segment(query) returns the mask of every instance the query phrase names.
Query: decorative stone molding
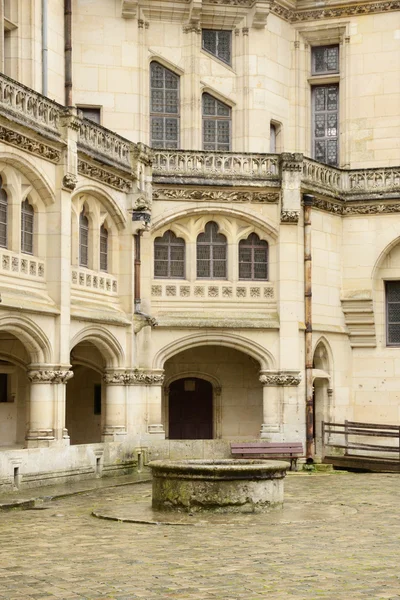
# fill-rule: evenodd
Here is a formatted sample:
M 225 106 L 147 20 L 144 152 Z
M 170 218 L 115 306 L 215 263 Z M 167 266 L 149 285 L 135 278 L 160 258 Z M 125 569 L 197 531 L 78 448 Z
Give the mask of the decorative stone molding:
M 297 224 L 299 221 L 299 216 L 300 212 L 296 210 L 284 210 L 284 208 L 281 212 L 281 223 L 290 224 Z
M 26 440 L 45 441 L 51 441 L 55 439 L 54 433 L 54 429 L 30 429 L 27 434 L 26 436 Z
M 33 384 L 43 383 L 48 384 L 55 384 L 66 383 L 74 376 L 73 371 L 67 370 L 36 369 L 38 370 L 31 370 L 27 372 L 27 376 L 30 382 Z
M 274 288 L 266 283 L 265 285 L 256 285 L 247 286 L 241 285 L 235 286 L 223 284 L 206 286 L 202 285 L 190 285 L 188 284 L 179 286 L 170 284 L 152 284 L 151 289 L 151 297 L 167 301 L 176 301 L 178 295 L 182 298 L 188 298 L 192 300 L 196 300 L 200 298 L 204 301 L 215 298 L 221 298 L 225 301 L 232 302 L 238 302 L 237 298 L 244 298 L 248 297 L 248 301 L 253 302 L 265 302 L 265 300 L 270 300 L 274 298 Z
M 154 155 L 153 150 L 149 147 L 142 143 L 135 144 L 131 144 L 131 151 L 134 161 L 142 163 L 147 166 L 152 166 L 154 159 Z
M 281 161 L 281 170 L 283 171 L 298 172 L 302 172 L 303 160 L 303 155 L 299 153 L 283 153 L 280 155 Z
M 376 347 L 376 334 L 373 305 L 372 292 L 369 290 L 350 290 L 345 293 L 341 299 L 342 309 L 344 314 L 346 325 L 348 329 L 351 347 Z
M 63 178 L 62 183 L 62 187 L 67 190 L 72 191 L 74 190 L 76 186 L 78 181 L 77 177 L 73 174 L 67 173 Z
M 139 5 L 139 0 L 122 0 L 121 7 L 121 13 L 123 18 L 128 19 L 133 19 L 137 17 Z
M 3 141 L 20 149 L 55 163 L 59 162 L 61 158 L 61 152 L 53 147 L 21 134 L 15 131 L 13 131 L 2 126 L 0 126 L 0 141 Z
M 132 370 L 113 370 L 106 371 L 103 375 L 103 381 L 108 385 L 162 385 L 164 380 L 164 373 L 147 371 L 140 369 L 134 369 Z
M 0 269 L 6 273 L 14 274 L 18 274 L 22 276 L 37 277 L 43 280 L 45 275 L 45 264 L 32 258 L 28 259 L 26 254 L 22 255 L 13 255 L 13 253 L 5 251 L 1 255 Z
M 124 138 L 88 119 L 81 119 L 78 136 L 78 149 L 84 149 L 89 155 L 93 155 L 103 157 L 108 160 L 128 168 L 130 171 L 130 142 Z
M 100 293 L 104 293 L 116 295 L 118 290 L 118 286 L 117 279 L 112 277 L 106 276 L 105 272 L 90 271 L 87 269 L 80 271 L 72 269 L 71 274 L 71 283 L 75 286 L 90 288 L 92 291 L 96 291 Z
M 132 181 L 121 177 L 85 161 L 81 160 L 78 160 L 78 172 L 83 175 L 115 188 L 123 192 L 130 192 L 132 187 Z
M 265 386 L 298 386 L 301 381 L 301 376 L 300 372 L 292 371 L 262 371 L 259 377 L 259 381 Z
M 271 12 L 276 15 L 292 23 L 325 19 L 359 16 L 383 12 L 400 10 L 400 0 L 395 0 L 389 1 L 385 0 L 376 2 L 355 4 L 356 5 L 347 5 L 342 7 L 330 8 L 321 8 L 313 10 L 306 10 L 298 11 L 289 9 L 281 5 L 276 0 L 271 2 Z
M 53 135 L 60 136 L 59 128 L 58 127 L 60 115 L 63 111 L 63 107 L 38 93 L 1 73 L 0 78 L 0 112 L 10 113 L 23 120 L 29 122 L 33 129 L 37 130 L 38 126 L 51 132 Z
M 314 197 L 313 204 L 313 208 L 315 208 L 323 211 L 341 215 L 343 214 L 343 203 L 335 202 L 322 199 Z
M 237 190 L 235 191 L 194 189 L 170 188 L 155 188 L 153 191 L 153 199 L 157 200 L 161 199 L 165 200 L 199 201 L 207 201 L 235 203 L 247 202 L 263 204 L 264 203 L 278 203 L 280 198 L 280 192 L 258 192 Z

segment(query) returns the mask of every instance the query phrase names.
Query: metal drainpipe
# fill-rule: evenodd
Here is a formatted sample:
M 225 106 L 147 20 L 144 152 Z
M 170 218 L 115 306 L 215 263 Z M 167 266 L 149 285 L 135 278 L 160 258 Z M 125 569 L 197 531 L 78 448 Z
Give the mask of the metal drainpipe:
M 46 97 L 48 94 L 48 0 L 42 0 L 42 94 Z
M 65 64 L 65 106 L 72 106 L 72 0 L 64 0 L 64 30 L 65 48 L 64 52 Z
M 308 463 L 312 463 L 314 455 L 314 436 L 313 423 L 314 417 L 312 368 L 313 370 L 312 341 L 312 265 L 311 242 L 311 219 L 314 196 L 306 194 L 303 195 L 304 213 L 304 282 L 305 288 L 304 292 L 305 302 L 305 359 L 306 381 L 306 458 Z
M 141 302 L 141 291 L 140 287 L 141 273 L 141 239 L 142 231 L 139 230 L 137 234 L 134 235 L 134 288 L 134 311 L 136 314 L 140 314 Z

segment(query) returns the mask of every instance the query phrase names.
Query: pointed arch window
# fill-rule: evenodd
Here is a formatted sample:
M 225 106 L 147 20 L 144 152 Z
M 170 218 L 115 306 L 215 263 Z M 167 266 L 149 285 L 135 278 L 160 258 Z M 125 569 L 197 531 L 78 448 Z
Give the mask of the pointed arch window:
M 223 234 L 219 233 L 219 229 L 217 223 L 211 221 L 206 224 L 204 232 L 198 235 L 197 240 L 197 278 L 210 279 L 226 279 L 227 275 L 227 242 L 226 238 Z
M 151 135 L 150 133 L 151 145 L 154 148 L 179 148 L 180 120 L 179 94 L 180 80 L 179 76 L 157 62 L 150 63 L 150 119 Z
M 2 180 L 0 176 L 0 247 L 7 248 L 8 228 L 8 199 L 6 191 L 2 188 Z
M 202 97 L 203 129 L 203 150 L 228 151 L 231 149 L 231 108 L 207 93 L 204 93 Z
M 100 228 L 100 270 L 107 272 L 108 270 L 108 230 L 103 224 Z
M 34 210 L 27 199 L 21 203 L 21 252 L 29 254 L 33 254 L 33 243 L 34 221 Z
M 183 279 L 185 276 L 185 242 L 182 238 L 178 238 L 170 229 L 161 237 L 157 237 L 154 241 L 154 274 L 155 278 L 178 278 Z
M 79 265 L 84 267 L 88 267 L 89 261 L 89 221 L 83 209 L 80 214 L 79 223 Z
M 268 244 L 265 240 L 260 240 L 259 236 L 255 233 L 251 233 L 248 238 L 239 242 L 239 280 L 268 280 Z

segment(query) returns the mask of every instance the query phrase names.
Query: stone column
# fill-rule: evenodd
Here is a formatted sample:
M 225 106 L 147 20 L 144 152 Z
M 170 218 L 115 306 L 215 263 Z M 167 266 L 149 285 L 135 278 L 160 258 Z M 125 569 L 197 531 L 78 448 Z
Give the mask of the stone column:
M 119 370 L 107 370 L 103 377 L 103 381 L 106 385 L 105 394 L 105 416 L 103 426 L 102 441 L 107 442 L 122 441 L 126 433 L 126 401 L 125 386 L 128 382 L 126 372 Z
M 129 375 L 129 383 L 136 386 L 140 386 L 139 395 L 147 398 L 146 412 L 147 424 L 147 433 L 153 436 L 157 434 L 159 438 L 165 439 L 165 432 L 162 420 L 162 393 L 164 377 L 164 370 L 150 370 L 134 369 Z
M 299 385 L 301 379 L 299 373 L 295 371 L 291 372 L 277 371 L 261 371 L 259 379 L 263 386 L 263 422 L 261 427 L 260 438 L 272 441 L 280 441 L 283 433 L 283 413 L 281 404 L 282 386 L 295 386 Z
M 57 370 L 45 366 L 29 370 L 27 375 L 31 384 L 30 389 L 28 428 L 26 438 L 27 447 L 47 447 L 56 439 L 55 430 L 55 415 L 54 396 L 55 388 L 53 384 L 57 384 L 66 383 L 73 375 L 72 371 L 65 370 Z

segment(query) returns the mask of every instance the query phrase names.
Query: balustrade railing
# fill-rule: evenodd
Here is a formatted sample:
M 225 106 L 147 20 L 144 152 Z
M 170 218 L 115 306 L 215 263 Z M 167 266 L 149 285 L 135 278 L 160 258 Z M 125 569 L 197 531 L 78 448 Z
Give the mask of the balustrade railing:
M 190 177 L 232 178 L 245 179 L 279 179 L 279 155 L 269 154 L 234 153 L 177 150 L 154 150 L 153 174 L 163 176 L 174 175 Z
M 60 116 L 63 110 L 62 106 L 29 88 L 2 74 L 0 76 L 0 108 L 12 113 L 26 121 L 35 129 L 38 125 L 50 131 L 58 136 L 60 134 L 58 126 Z
M 304 158 L 303 163 L 303 168 L 302 181 L 321 188 L 322 189 L 329 189 L 334 192 L 340 193 L 342 187 L 343 173 L 340 169 L 323 164 L 317 162 L 308 158 Z
M 105 128 L 87 119 L 82 119 L 80 124 L 79 131 L 78 143 L 80 147 L 92 153 L 96 153 L 110 160 L 126 167 L 130 168 L 130 150 L 133 144 L 124 138 Z
M 355 193 L 387 192 L 400 190 L 400 167 L 387 167 L 383 168 L 359 169 L 346 171 L 342 186 L 342 191 L 349 194 Z

